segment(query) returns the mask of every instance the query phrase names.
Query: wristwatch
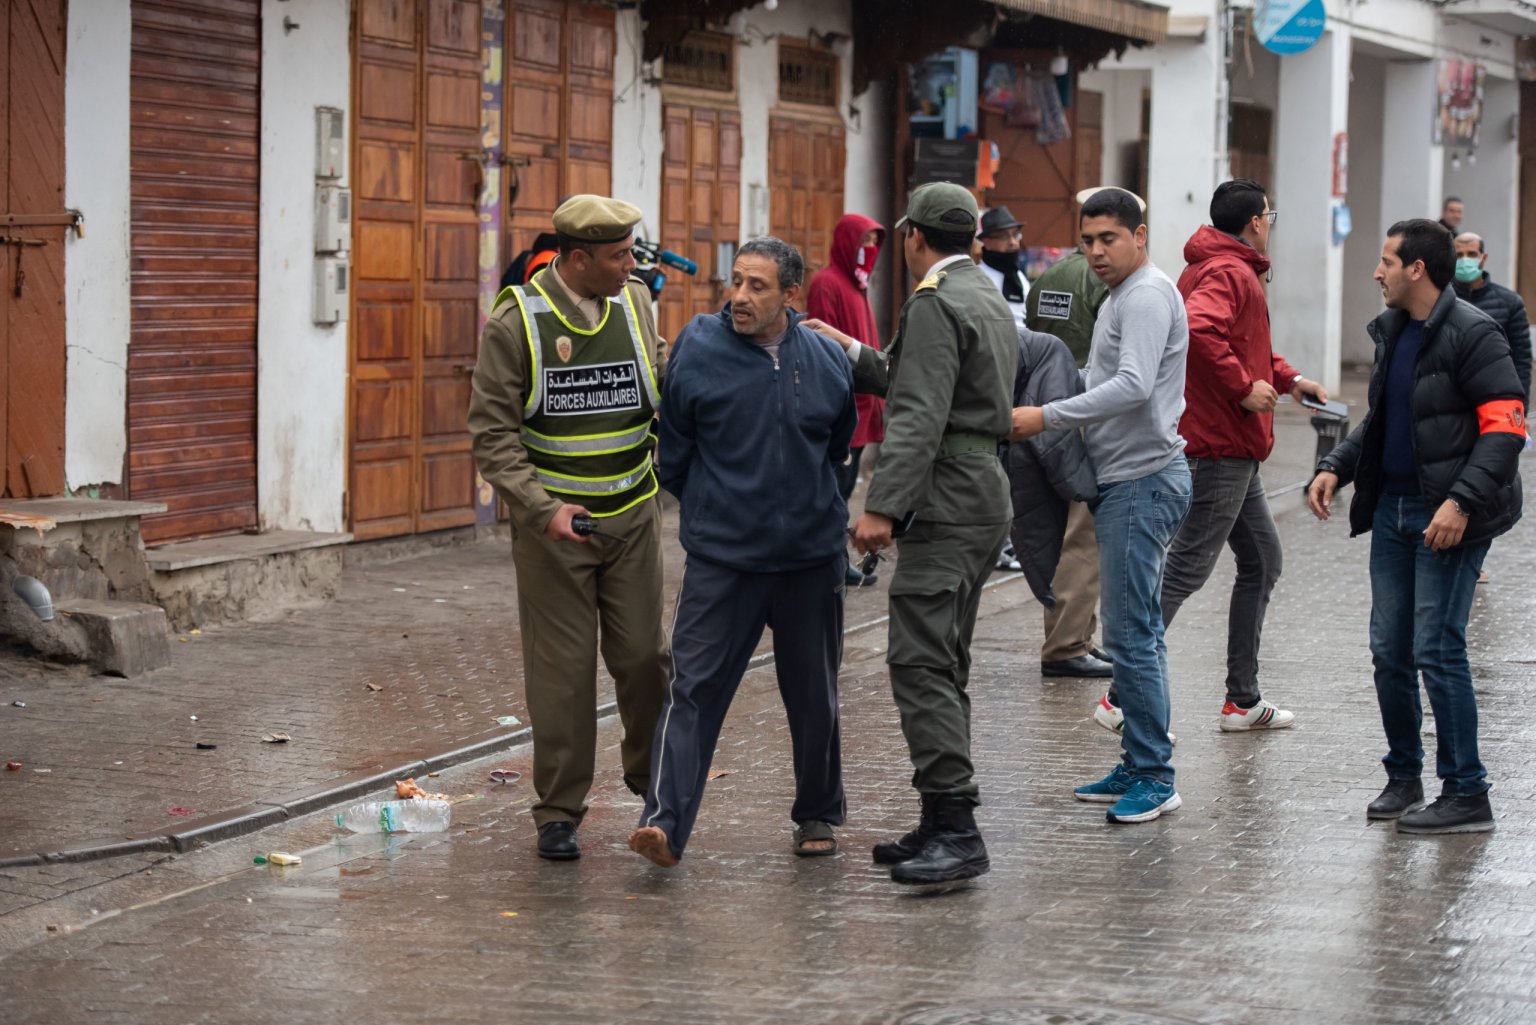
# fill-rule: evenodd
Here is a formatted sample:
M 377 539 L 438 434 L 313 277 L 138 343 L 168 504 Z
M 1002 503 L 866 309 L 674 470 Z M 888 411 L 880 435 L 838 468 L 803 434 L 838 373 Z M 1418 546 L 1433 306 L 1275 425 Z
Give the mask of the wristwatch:
M 1465 518 L 1470 518 L 1470 512 L 1456 499 L 1453 497 L 1449 499 L 1458 514 Z

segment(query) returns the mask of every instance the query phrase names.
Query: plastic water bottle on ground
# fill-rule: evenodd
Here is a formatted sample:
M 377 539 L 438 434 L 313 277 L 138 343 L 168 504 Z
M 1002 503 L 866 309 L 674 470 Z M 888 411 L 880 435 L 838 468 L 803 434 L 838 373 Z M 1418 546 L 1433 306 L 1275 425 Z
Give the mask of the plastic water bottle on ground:
M 363 802 L 349 807 L 334 817 L 336 825 L 358 833 L 437 832 L 447 830 L 450 819 L 450 803 L 442 800 L 412 799 L 404 800 Z

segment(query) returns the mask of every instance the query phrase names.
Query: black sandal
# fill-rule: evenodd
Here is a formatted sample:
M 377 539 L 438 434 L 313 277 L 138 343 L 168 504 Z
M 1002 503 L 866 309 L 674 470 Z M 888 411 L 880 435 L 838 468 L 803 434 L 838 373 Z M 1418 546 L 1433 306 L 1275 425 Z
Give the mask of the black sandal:
M 838 851 L 838 843 L 831 824 L 821 821 L 810 821 L 803 823 L 797 823 L 794 832 L 794 853 L 801 857 L 818 857 L 835 855 Z M 831 846 L 824 848 L 807 847 L 808 842 L 831 841 Z

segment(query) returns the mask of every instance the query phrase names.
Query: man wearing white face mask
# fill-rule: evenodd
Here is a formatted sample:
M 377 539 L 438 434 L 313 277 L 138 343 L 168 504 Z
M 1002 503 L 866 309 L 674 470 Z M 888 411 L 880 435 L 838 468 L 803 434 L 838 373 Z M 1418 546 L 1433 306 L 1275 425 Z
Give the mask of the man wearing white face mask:
M 1532 347 L 1527 313 L 1521 296 L 1512 290 L 1492 282 L 1486 267 L 1488 257 L 1483 239 L 1477 235 L 1469 232 L 1458 235 L 1455 240 L 1456 261 L 1454 286 L 1457 296 L 1476 306 L 1500 326 L 1509 344 L 1516 370 L 1528 405 L 1530 393 L 1532 358 Z

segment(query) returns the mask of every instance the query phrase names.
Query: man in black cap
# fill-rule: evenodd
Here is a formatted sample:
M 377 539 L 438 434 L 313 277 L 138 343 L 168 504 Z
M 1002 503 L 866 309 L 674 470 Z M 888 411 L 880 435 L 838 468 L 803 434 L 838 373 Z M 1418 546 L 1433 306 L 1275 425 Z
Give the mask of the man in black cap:
M 1001 292 L 1013 315 L 1018 328 L 1025 327 L 1026 301 L 1029 290 L 1028 282 L 1019 267 L 1018 261 L 1022 238 L 1022 222 L 1016 220 L 1005 205 L 987 209 L 980 217 L 979 237 L 982 244 L 981 267 L 987 276 Z

